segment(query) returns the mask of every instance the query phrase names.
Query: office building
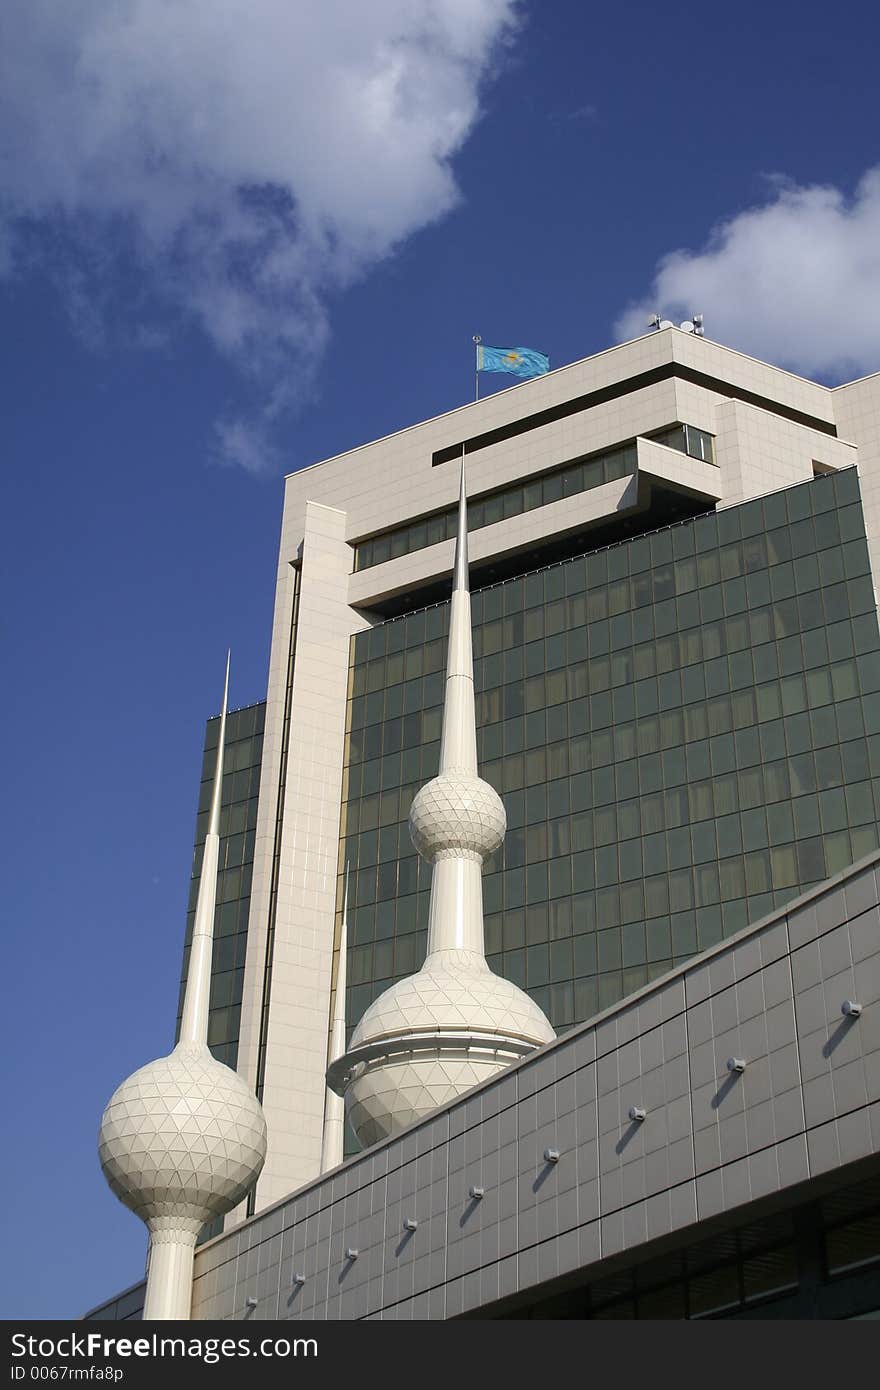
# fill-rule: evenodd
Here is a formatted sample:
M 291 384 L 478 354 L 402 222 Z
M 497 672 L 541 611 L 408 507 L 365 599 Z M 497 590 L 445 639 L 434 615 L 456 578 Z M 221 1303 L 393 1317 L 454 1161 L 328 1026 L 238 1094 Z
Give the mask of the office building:
M 600 1030 L 636 1016 L 630 996 L 662 1001 L 679 990 L 684 1017 L 691 971 L 730 970 L 747 943 L 788 927 L 817 900 L 847 903 L 834 928 L 852 941 L 846 883 L 871 883 L 880 821 L 880 651 L 875 577 L 880 559 L 880 377 L 829 389 L 671 327 L 296 473 L 287 478 L 267 701 L 237 714 L 241 767 L 227 774 L 210 1039 L 256 1091 L 268 1122 L 269 1150 L 249 1211 L 287 1212 L 297 1191 L 340 1196 L 319 1180 L 330 1028 L 346 865 L 349 876 L 346 1018 L 349 1034 L 373 1000 L 424 958 L 430 871 L 411 846 L 406 821 L 415 792 L 437 773 L 459 461 L 467 460 L 479 770 L 505 801 L 508 835 L 483 877 L 487 961 L 496 972 L 529 993 L 561 1038 L 473 1096 L 508 1096 L 514 1121 L 545 1059 L 577 1056 L 596 1081 Z M 759 1182 L 711 1207 L 699 1167 L 682 1179 L 695 1196 L 679 1224 L 697 1244 L 703 1223 L 759 1198 Z M 524 1269 L 496 1295 L 538 1303 L 543 1276 L 521 1223 L 510 1254 Z M 806 1078 L 799 1078 L 800 1127 L 787 1136 L 808 1165 L 795 1176 L 775 1157 L 777 1194 L 819 1177 L 811 1166 Z M 652 1239 L 649 1220 L 640 1236 L 580 1250 L 565 1276 Z M 385 1291 L 371 1302 L 324 1308 L 327 1316 L 385 1315 L 402 1300 Z M 407 1167 L 433 1122 L 381 1148 Z M 688 1041 L 683 1069 L 690 1106 L 681 1141 L 696 1131 L 694 1053 Z M 866 1094 L 854 1107 L 869 1128 L 871 1047 L 856 1057 Z M 869 1007 L 845 1035 L 850 1047 L 870 1044 Z M 846 1190 L 875 1175 L 843 1171 L 854 1152 L 835 1140 Z M 444 1297 L 442 1317 L 493 1301 Z M 617 1183 L 632 1154 L 648 1158 L 633 1139 L 619 1153 Z M 441 1112 L 453 1128 L 472 1101 L 454 1101 Z M 746 1135 L 737 1163 L 769 1148 Z M 733 1101 L 755 1075 L 753 1054 Z M 880 931 L 873 906 L 859 929 Z

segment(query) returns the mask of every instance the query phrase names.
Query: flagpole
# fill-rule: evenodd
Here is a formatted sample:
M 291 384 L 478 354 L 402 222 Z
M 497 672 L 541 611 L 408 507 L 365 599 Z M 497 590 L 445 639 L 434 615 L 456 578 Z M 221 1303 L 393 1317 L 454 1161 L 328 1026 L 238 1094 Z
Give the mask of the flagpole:
M 480 345 L 482 341 L 481 335 L 478 334 L 473 336 L 473 341 L 475 345 L 475 402 L 479 401 L 479 359 Z

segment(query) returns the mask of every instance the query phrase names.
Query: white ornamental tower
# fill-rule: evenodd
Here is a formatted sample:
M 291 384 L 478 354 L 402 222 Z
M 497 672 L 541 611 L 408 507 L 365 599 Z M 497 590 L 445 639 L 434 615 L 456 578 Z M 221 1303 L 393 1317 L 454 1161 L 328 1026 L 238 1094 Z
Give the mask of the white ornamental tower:
M 328 1068 L 328 1083 L 344 1098 L 349 1121 L 364 1148 L 389 1137 L 556 1036 L 540 1008 L 521 989 L 490 971 L 485 959 L 482 900 L 482 862 L 501 846 L 506 828 L 505 808 L 495 790 L 478 776 L 473 671 L 471 609 L 468 581 L 466 487 L 462 465 L 439 775 L 416 793 L 409 815 L 410 834 L 417 851 L 433 865 L 426 959 L 421 971 L 390 987 L 366 1011 L 353 1033 L 348 1051 Z
M 219 827 L 229 670 L 228 658 L 208 833 L 205 841 L 179 1041 L 173 1052 L 141 1068 L 120 1085 L 106 1106 L 98 1135 L 101 1166 L 113 1192 L 147 1224 L 150 1235 L 144 1320 L 190 1319 L 193 1261 L 197 1236 L 206 1223 L 232 1210 L 253 1186 L 266 1157 L 266 1125 L 259 1101 L 238 1074 L 212 1057 L 207 1045 L 207 1034 L 219 846 Z

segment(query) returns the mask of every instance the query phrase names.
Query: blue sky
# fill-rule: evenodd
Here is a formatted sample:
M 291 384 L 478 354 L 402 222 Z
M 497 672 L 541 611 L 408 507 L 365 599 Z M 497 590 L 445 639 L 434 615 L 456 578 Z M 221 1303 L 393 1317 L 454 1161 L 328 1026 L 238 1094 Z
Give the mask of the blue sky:
M 226 645 L 233 647 L 232 704 L 264 697 L 283 473 L 465 402 L 473 390 L 472 338 L 541 348 L 560 366 L 640 330 L 649 309 L 705 314 L 707 335 L 830 382 L 880 369 L 880 183 L 875 58 L 880 30 L 875 6 L 746 1 L 726 11 L 682 0 L 657 7 L 474 0 L 329 2 L 306 22 L 283 0 L 182 0 L 176 11 L 139 0 L 75 0 L 60 14 L 51 0 L 35 0 L 6 16 L 0 71 L 0 290 L 3 364 L 6 794 L 6 1223 L 3 1316 L 70 1318 L 142 1275 L 144 1228 L 111 1197 L 99 1170 L 94 1139 L 103 1105 L 122 1077 L 171 1046 L 204 718 L 217 708 Z

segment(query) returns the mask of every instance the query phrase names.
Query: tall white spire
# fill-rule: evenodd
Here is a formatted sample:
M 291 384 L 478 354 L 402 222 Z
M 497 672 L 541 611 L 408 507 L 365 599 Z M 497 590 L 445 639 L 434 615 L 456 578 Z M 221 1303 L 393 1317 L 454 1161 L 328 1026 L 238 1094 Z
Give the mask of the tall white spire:
M 416 794 L 409 814 L 410 833 L 415 848 L 432 866 L 426 961 L 418 973 L 392 986 L 369 1007 L 353 1033 L 348 1052 L 329 1066 L 328 1083 L 345 1098 L 348 1116 L 362 1146 L 395 1134 L 556 1035 L 543 1013 L 522 990 L 488 970 L 483 946 L 482 863 L 501 846 L 507 824 L 503 805 L 495 790 L 478 776 L 473 671 L 471 609 L 468 582 L 466 481 L 462 461 L 439 774 Z
M 220 809 L 222 794 L 223 766 L 231 652 L 228 652 L 208 829 L 205 838 L 198 895 L 195 913 L 179 1041 L 207 1044 L 207 1036 L 219 848 Z
M 232 1210 L 256 1182 L 266 1156 L 266 1126 L 261 1107 L 246 1083 L 231 1069 L 214 1060 L 207 1046 L 208 1016 L 219 849 L 219 831 L 229 671 L 228 655 L 210 814 L 202 862 L 179 1041 L 172 1052 L 137 1071 L 117 1089 L 105 1109 L 99 1132 L 99 1154 L 104 1175 L 115 1194 L 148 1224 L 150 1239 L 144 1320 L 190 1318 L 194 1248 L 199 1231 L 209 1221 Z
M 503 804 L 494 789 L 478 777 L 472 643 L 472 618 L 468 576 L 466 472 L 462 461 L 448 646 L 439 776 L 421 789 L 414 799 L 410 813 L 410 832 L 416 850 L 433 865 L 428 930 L 428 956 L 447 950 L 465 950 L 484 956 L 482 896 L 482 864 L 502 844 L 507 823 Z
M 328 1052 L 328 1066 L 345 1053 L 346 1014 L 345 1007 L 347 951 L 347 921 L 349 878 L 349 870 L 346 864 L 336 979 Z M 326 1089 L 324 1125 L 322 1143 L 321 1171 L 325 1172 L 343 1162 L 344 1154 L 344 1101 L 328 1085 Z
M 440 756 L 440 773 L 453 769 L 469 772 L 474 778 L 478 776 L 472 642 L 472 620 L 468 573 L 467 507 L 465 470 L 462 462 L 459 495 L 458 520 L 451 601 L 443 723 Z

